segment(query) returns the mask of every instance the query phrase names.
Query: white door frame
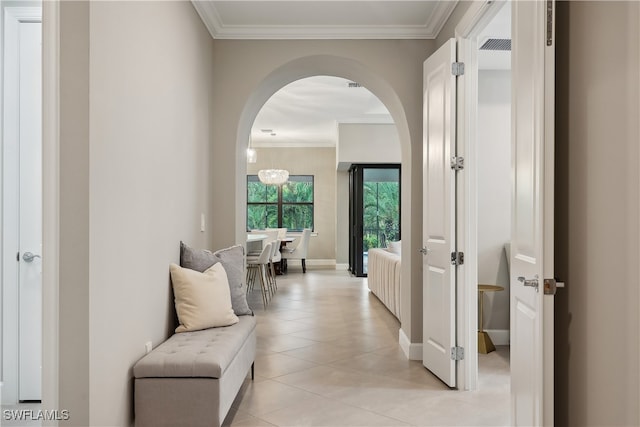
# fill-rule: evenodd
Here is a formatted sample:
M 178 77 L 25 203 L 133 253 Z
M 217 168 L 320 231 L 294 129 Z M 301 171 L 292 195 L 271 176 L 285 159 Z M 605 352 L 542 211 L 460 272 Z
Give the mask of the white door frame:
M 459 389 L 472 390 L 477 388 L 478 374 L 477 353 L 477 192 L 475 167 L 477 159 L 476 149 L 477 87 L 477 35 L 495 15 L 507 0 L 485 1 L 473 2 L 455 29 L 455 35 L 458 40 L 458 61 L 465 63 L 466 73 L 458 82 L 464 86 L 458 88 L 458 150 L 465 158 L 465 172 L 459 182 L 458 246 L 465 252 L 465 266 L 459 270 L 458 295 L 458 340 L 467 351 L 464 361 L 458 365 Z M 553 425 L 553 352 L 545 351 L 544 358 L 544 425 Z M 549 254 L 553 254 L 552 242 L 545 239 L 545 277 L 553 277 L 553 259 L 549 259 Z M 545 86 L 545 116 L 553 118 L 553 102 L 548 102 L 553 96 L 553 87 Z M 544 298 L 545 312 L 553 312 L 553 297 L 549 296 Z M 553 174 L 545 171 L 545 185 L 553 189 Z M 546 152 L 545 165 L 553 165 L 554 152 Z M 552 207 L 553 192 L 546 192 L 545 206 Z M 540 79 L 552 81 L 551 76 L 540 76 Z M 545 323 L 545 331 L 553 328 Z M 545 132 L 552 132 L 551 128 L 546 128 Z M 545 332 L 544 336 L 554 336 Z M 555 39 L 555 27 L 552 35 Z M 545 316 L 545 321 L 550 317 Z
M 18 216 L 19 191 L 17 185 L 12 185 L 19 181 L 19 151 L 17 146 L 9 147 L 9 141 L 14 143 L 19 140 L 18 119 L 19 92 L 17 82 L 19 78 L 18 55 L 18 44 L 7 44 L 18 40 L 19 23 L 42 22 L 42 9 L 38 7 L 7 7 L 3 8 L 4 18 L 2 29 L 2 92 L 2 207 L 1 213 L 3 236 L 1 249 L 2 257 L 2 379 L 1 400 L 5 405 L 18 402 L 19 342 L 19 298 L 18 275 L 19 265 L 15 260 L 15 251 L 19 247 Z
M 498 12 L 506 0 L 489 1 L 485 0 L 472 3 L 463 17 L 455 28 L 455 36 L 458 42 L 458 62 L 465 62 L 465 74 L 458 78 L 457 105 L 457 139 L 458 155 L 465 158 L 464 173 L 459 174 L 457 189 L 458 218 L 457 229 L 457 245 L 465 255 L 464 264 L 458 268 L 457 297 L 457 340 L 465 350 L 465 358 L 459 363 L 457 368 L 458 386 L 459 390 L 475 390 L 478 386 L 477 325 L 477 202 L 476 166 L 477 128 L 476 118 L 478 110 L 477 47 L 477 36 Z

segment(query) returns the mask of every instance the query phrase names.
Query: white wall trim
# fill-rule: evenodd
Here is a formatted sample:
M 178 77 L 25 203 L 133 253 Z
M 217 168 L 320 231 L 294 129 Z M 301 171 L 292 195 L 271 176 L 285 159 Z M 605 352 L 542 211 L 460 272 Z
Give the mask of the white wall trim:
M 336 263 L 335 269 L 338 270 L 344 271 L 349 269 L 349 264 L 347 263 Z
M 411 343 L 408 337 L 404 332 L 401 327 L 399 330 L 399 344 L 405 355 L 409 360 L 423 360 L 423 343 Z
M 510 329 L 485 329 L 495 346 L 496 345 L 510 345 Z
M 43 215 L 43 296 L 43 348 L 42 409 L 54 410 L 59 408 L 59 374 L 58 370 L 59 362 L 59 222 L 59 127 L 60 33 L 60 2 L 56 1 L 43 1 L 43 45 Z M 58 425 L 57 421 L 45 421 L 43 425 Z
M 457 103 L 457 150 L 465 159 L 465 173 L 458 184 L 457 201 L 460 214 L 457 219 L 457 244 L 465 254 L 465 265 L 459 269 L 457 287 L 458 295 L 457 312 L 457 343 L 465 349 L 465 354 L 474 356 L 465 358 L 457 367 L 458 387 L 462 390 L 476 390 L 478 385 L 477 330 L 477 227 L 477 191 L 476 120 L 478 108 L 477 93 L 478 64 L 476 51 L 478 34 L 506 2 L 501 0 L 491 2 L 485 1 L 473 2 L 456 27 L 455 34 L 458 41 L 458 60 L 465 63 L 466 73 L 458 80 Z
M 484 27 L 497 13 L 506 1 L 507 0 L 483 0 L 481 1 L 473 1 L 465 14 L 458 23 L 455 28 L 455 37 L 458 38 L 469 38 L 477 34 L 479 30 L 484 29 Z

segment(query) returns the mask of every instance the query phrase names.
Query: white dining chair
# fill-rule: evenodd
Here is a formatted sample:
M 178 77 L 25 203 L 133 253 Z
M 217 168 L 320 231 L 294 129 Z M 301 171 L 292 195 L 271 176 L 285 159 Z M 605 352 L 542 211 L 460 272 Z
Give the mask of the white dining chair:
M 256 280 L 256 276 L 259 276 L 259 281 L 262 294 L 263 302 L 265 310 L 269 301 L 270 293 L 267 288 L 269 287 L 268 268 L 272 252 L 272 247 L 273 243 L 268 243 L 263 246 L 261 253 L 258 255 L 247 255 L 247 284 L 249 290 L 253 290 Z
M 275 267 L 276 263 L 280 263 L 281 259 L 282 259 L 280 249 L 281 244 L 281 240 L 277 239 L 272 244 L 272 249 L 270 263 L 270 268 L 272 280 L 273 290 L 273 294 L 277 290 L 276 271 Z
M 288 229 L 286 228 L 278 228 L 278 239 L 282 240 L 282 239 L 286 238 L 287 233 Z
M 302 264 L 303 273 L 306 273 L 306 260 L 308 252 L 309 241 L 311 233 L 311 229 L 304 229 L 301 235 L 292 242 L 286 247 L 282 249 L 281 254 L 282 258 L 286 260 L 296 259 L 300 259 Z

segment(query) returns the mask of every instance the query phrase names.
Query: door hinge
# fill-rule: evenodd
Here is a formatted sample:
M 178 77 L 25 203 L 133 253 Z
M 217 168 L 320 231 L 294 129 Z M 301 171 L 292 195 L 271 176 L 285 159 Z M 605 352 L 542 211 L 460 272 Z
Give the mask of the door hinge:
M 17 252 L 16 258 L 16 262 L 17 260 L 19 263 L 20 259 L 20 252 Z
M 464 349 L 465 348 L 456 346 L 451 348 L 451 360 L 457 361 L 460 360 L 464 360 Z
M 454 76 L 459 76 L 464 75 L 465 68 L 465 64 L 462 62 L 455 62 L 453 63 L 452 64 L 451 71 Z
M 451 255 L 451 264 L 456 266 L 465 264 L 464 263 L 464 253 L 462 252 L 452 252 Z
M 456 171 L 463 170 L 464 168 L 464 159 L 463 157 L 453 156 L 450 163 L 451 169 L 452 169 Z

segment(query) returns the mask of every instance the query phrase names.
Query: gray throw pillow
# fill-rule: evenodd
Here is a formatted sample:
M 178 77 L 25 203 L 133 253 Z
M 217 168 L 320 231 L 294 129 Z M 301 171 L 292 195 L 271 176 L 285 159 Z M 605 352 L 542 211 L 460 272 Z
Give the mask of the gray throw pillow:
M 218 260 L 211 251 L 200 249 L 196 249 L 192 248 L 181 241 L 180 244 L 180 266 L 184 268 L 188 268 L 199 272 L 203 272 L 215 264 Z
M 238 245 L 219 250 L 213 254 L 222 264 L 227 274 L 231 293 L 232 306 L 236 315 L 249 315 L 253 314 L 246 300 L 246 287 L 243 283 L 244 277 L 244 249 L 242 245 Z
M 244 274 L 244 248 L 240 245 L 233 246 L 229 248 L 219 250 L 214 253 L 207 250 L 192 248 L 180 241 L 180 266 L 201 272 L 203 272 L 219 261 L 225 270 L 228 278 L 229 285 L 233 310 L 236 315 L 249 315 L 254 314 L 249 307 L 246 298 L 246 288 L 243 284 Z

